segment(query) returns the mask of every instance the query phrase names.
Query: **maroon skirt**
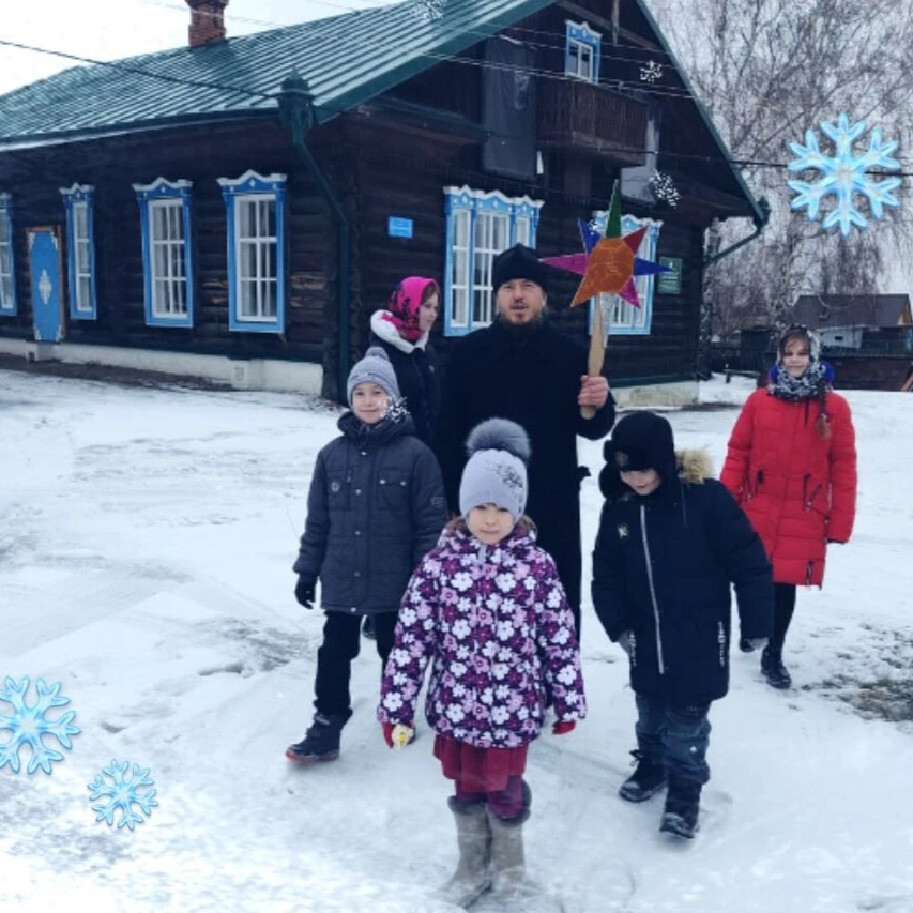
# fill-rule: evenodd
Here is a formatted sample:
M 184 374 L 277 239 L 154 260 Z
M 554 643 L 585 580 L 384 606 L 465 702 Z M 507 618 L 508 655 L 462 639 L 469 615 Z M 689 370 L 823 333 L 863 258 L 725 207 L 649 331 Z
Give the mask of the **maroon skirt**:
M 456 780 L 462 789 L 468 792 L 489 793 L 505 789 L 510 776 L 521 776 L 525 772 L 528 750 L 528 743 L 516 748 L 481 748 L 463 744 L 443 735 L 436 735 L 432 754 L 441 762 L 443 775 L 449 779 Z

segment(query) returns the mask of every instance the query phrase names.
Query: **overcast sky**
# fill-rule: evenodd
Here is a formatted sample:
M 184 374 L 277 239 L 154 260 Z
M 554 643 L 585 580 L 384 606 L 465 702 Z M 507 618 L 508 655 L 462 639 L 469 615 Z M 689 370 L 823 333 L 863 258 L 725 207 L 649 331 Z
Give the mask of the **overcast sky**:
M 43 0 L 39 3 L 0 0 L 0 39 L 97 59 L 113 60 L 186 44 L 190 13 L 185 0 Z M 348 11 L 379 5 L 378 0 L 230 0 L 226 9 L 226 27 L 230 36 L 341 14 Z M 73 65 L 73 62 L 45 54 L 0 46 L 0 94 Z

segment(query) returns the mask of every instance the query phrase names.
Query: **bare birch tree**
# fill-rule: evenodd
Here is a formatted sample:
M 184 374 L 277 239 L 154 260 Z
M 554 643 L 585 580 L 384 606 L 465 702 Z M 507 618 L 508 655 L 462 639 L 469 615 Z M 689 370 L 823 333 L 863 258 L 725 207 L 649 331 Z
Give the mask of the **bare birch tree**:
M 737 162 L 785 164 L 794 157 L 787 145 L 790 140 L 803 140 L 806 128 L 817 131 L 820 120 L 834 121 L 841 110 L 851 118 L 882 127 L 885 137 L 901 139 L 901 155 L 913 135 L 909 114 L 913 97 L 913 3 L 909 0 L 652 0 L 655 14 Z M 846 239 L 791 211 L 786 169 L 747 164 L 742 172 L 755 195 L 769 199 L 773 218 L 761 239 L 722 260 L 712 271 L 708 293 L 714 301 L 714 332 L 722 334 L 754 322 L 785 323 L 798 294 L 808 292 L 872 293 L 890 282 L 891 257 L 909 260 L 913 245 L 913 216 L 902 209 L 887 212 L 883 221 Z M 724 225 L 720 230 L 723 247 L 746 229 Z M 910 185 L 906 178 L 898 191 L 902 197 Z

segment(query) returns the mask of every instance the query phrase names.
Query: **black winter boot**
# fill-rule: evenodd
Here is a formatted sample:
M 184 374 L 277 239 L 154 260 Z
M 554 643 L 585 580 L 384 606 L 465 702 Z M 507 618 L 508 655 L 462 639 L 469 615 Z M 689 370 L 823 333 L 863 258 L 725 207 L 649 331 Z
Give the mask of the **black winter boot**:
M 761 670 L 767 682 L 773 687 L 780 689 L 790 688 L 792 683 L 790 673 L 782 663 L 781 652 L 768 646 L 763 651 L 761 657 Z
M 637 803 L 646 801 L 666 786 L 667 776 L 664 763 L 648 756 L 641 750 L 634 750 L 629 753 L 637 760 L 637 766 L 633 774 L 625 780 L 619 790 L 619 795 L 627 801 Z
M 336 760 L 339 755 L 340 734 L 349 716 L 330 715 L 326 716 L 318 712 L 311 727 L 307 731 L 305 737 L 301 742 L 289 746 L 285 756 L 294 762 L 305 765 Z
M 695 781 L 683 779 L 670 775 L 668 793 L 659 831 L 687 838 L 693 838 L 699 828 L 698 824 L 700 797 L 702 785 Z

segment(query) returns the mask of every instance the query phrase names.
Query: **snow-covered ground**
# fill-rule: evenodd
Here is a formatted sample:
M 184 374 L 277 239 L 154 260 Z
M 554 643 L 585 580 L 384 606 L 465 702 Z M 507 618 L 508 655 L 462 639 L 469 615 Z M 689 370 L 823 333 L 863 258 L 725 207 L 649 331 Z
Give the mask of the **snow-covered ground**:
M 52 909 L 170 913 L 306 913 L 310 911 L 437 913 L 452 909 L 433 895 L 455 866 L 455 833 L 426 725 L 415 745 L 397 754 L 385 749 L 374 716 L 379 661 L 367 641 L 353 678 L 355 709 L 338 763 L 293 770 L 282 754 L 309 724 L 321 616 L 294 603 L 291 572 L 315 453 L 335 432 L 333 411 L 300 397 L 125 387 L 0 371 L 0 675 L 61 682 L 81 732 L 50 775 L 0 770 L 0 910 L 30 913 Z M 913 911 L 913 549 L 908 457 L 913 450 L 913 396 L 851 392 L 859 441 L 859 511 L 853 543 L 831 551 L 824 591 L 802 592 L 787 652 L 796 688 L 779 694 L 760 680 L 757 656 L 733 655 L 732 692 L 712 709 L 711 782 L 704 792 L 701 834 L 686 844 L 657 834 L 661 798 L 633 807 L 616 797 L 633 745 L 634 708 L 623 659 L 585 606 L 582 650 L 591 717 L 568 737 L 543 736 L 531 751 L 528 777 L 534 792 L 533 816 L 526 828 L 529 867 L 563 901 L 566 912 L 835 913 Z M 134 833 L 95 822 L 86 786 L 112 758 L 150 767 L 159 804 Z M 719 467 L 736 412 L 734 407 L 669 413 L 680 446 L 707 445 Z M 584 485 L 584 547 L 591 548 L 601 501 L 595 482 L 602 447 L 583 442 L 580 457 L 595 473 Z M 705 384 L 705 401 L 737 403 L 751 390 L 747 381 Z

